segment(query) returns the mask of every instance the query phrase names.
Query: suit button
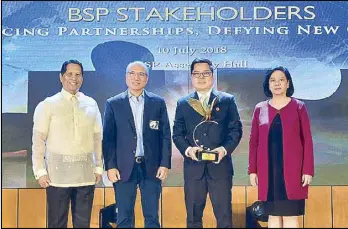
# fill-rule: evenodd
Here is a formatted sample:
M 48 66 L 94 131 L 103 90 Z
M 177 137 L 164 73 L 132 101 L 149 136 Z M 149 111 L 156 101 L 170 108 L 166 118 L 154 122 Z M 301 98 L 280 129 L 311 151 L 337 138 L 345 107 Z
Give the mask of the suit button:
M 136 152 L 136 150 L 133 150 L 134 155 Z
M 135 139 L 138 137 L 134 136 L 134 140 Z
M 207 134 L 205 133 L 202 135 L 207 136 Z

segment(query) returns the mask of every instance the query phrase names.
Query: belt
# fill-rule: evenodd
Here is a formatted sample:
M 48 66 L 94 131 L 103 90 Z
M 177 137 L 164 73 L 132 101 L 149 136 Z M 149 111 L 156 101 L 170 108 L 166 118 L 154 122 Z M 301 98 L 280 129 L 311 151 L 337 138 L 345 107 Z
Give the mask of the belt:
M 144 162 L 144 156 L 137 156 L 139 157 L 135 157 L 135 162 L 139 164 Z

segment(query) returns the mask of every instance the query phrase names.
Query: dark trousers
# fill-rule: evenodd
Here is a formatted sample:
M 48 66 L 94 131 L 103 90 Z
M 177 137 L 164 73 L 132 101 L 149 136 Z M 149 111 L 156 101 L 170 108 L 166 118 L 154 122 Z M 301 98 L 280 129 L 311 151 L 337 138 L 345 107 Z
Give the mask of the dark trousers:
M 141 200 L 143 215 L 145 220 L 144 224 L 146 228 L 160 228 L 158 212 L 159 210 L 159 201 L 161 190 L 161 180 L 148 179 L 146 175 L 146 169 L 144 163 L 139 164 L 135 162 L 132 173 L 129 180 L 125 182 L 121 181 L 117 182 L 113 184 L 115 192 L 116 202 L 116 206 L 118 211 L 117 216 L 117 227 L 122 228 L 134 228 L 135 224 L 134 210 L 137 192 L 137 187 L 139 186 L 141 194 Z
M 185 180 L 184 188 L 185 196 L 185 201 L 187 213 L 187 228 L 202 228 L 203 226 L 202 221 L 203 213 L 206 203 L 207 194 L 208 192 L 212 203 L 214 213 L 217 223 L 217 228 L 232 228 L 232 211 L 231 204 L 232 194 L 231 190 L 232 186 L 232 179 L 220 179 L 222 180 L 212 179 L 209 175 L 207 171 L 206 171 L 203 176 L 200 180 L 188 179 Z
M 95 185 L 90 186 L 72 187 L 55 187 L 51 186 L 46 189 L 48 209 L 48 228 L 67 228 L 69 206 L 70 200 L 71 202 L 72 216 L 73 228 L 89 228 L 90 224 L 91 214 L 94 196 Z

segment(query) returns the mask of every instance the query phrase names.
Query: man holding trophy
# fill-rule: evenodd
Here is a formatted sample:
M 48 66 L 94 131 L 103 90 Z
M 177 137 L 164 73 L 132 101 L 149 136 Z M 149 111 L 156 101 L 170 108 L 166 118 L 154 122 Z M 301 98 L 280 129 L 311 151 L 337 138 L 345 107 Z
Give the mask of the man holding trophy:
M 214 79 L 212 62 L 207 59 L 195 59 L 191 65 L 191 73 L 192 85 L 196 91 L 180 99 L 177 104 L 173 130 L 173 140 L 176 146 L 184 157 L 184 181 L 185 201 L 187 213 L 187 228 L 202 227 L 202 219 L 206 201 L 207 193 L 209 193 L 218 228 L 232 228 L 232 223 L 231 194 L 233 171 L 233 167 L 231 154 L 235 149 L 239 143 L 242 136 L 242 125 L 235 101 L 233 96 L 227 93 L 221 92 L 213 89 Z

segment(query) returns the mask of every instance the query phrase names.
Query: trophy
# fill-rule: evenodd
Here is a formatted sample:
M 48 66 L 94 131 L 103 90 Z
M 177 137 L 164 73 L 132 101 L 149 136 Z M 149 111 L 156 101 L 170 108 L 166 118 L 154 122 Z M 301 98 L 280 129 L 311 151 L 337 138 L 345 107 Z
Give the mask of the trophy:
M 196 146 L 203 149 L 196 152 L 196 156 L 200 161 L 204 161 L 217 162 L 219 153 L 212 150 L 219 147 L 221 139 L 220 136 L 221 131 L 219 123 L 211 119 L 211 115 L 213 107 L 219 97 L 215 97 L 210 106 L 209 104 L 205 110 L 200 101 L 191 97 L 188 102 L 191 107 L 202 116 L 203 116 L 203 120 L 197 124 L 193 132 L 193 140 Z

